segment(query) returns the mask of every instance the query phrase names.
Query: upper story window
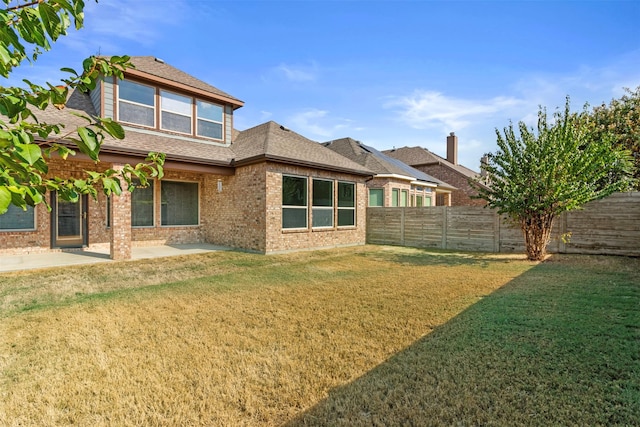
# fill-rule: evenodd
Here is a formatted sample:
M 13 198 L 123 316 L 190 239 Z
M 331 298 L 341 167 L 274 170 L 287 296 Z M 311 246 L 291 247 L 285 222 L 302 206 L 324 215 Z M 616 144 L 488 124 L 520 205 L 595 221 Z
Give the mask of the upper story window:
M 223 117 L 223 110 L 222 106 L 199 100 L 196 101 L 197 120 L 197 135 L 217 139 L 222 139 Z
M 155 129 L 218 140 L 223 140 L 224 114 L 224 107 L 204 100 L 128 80 L 118 80 L 118 121 L 143 126 Z
M 119 101 L 118 105 L 119 111 L 119 120 L 125 122 L 151 127 L 155 127 L 155 90 L 153 87 L 124 80 L 119 80 Z
M 192 98 L 173 93 L 162 90 L 160 92 L 161 116 L 161 129 L 168 130 L 188 134 L 192 134 Z

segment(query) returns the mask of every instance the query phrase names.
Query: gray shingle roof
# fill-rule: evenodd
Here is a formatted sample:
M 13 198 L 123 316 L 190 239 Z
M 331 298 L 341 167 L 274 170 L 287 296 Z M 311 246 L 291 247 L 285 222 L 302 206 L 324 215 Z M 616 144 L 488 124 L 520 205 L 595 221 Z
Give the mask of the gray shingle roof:
M 242 106 L 243 102 L 229 94 L 172 66 L 165 63 L 152 56 L 132 56 L 130 62 L 135 65 L 135 70 L 143 72 L 153 76 L 159 77 L 179 84 L 183 84 L 188 86 L 236 101 Z
M 351 138 L 344 138 L 323 143 L 326 147 L 364 166 L 378 174 L 393 174 L 411 177 L 418 181 L 422 181 L 428 183 L 436 184 L 440 187 L 448 189 L 454 189 L 456 188 L 447 183 L 431 176 L 404 163 L 388 156 L 376 149 Z
M 353 173 L 361 175 L 373 175 L 372 171 L 325 147 L 321 144 L 306 138 L 272 121 L 265 123 L 241 132 L 231 146 L 236 156 L 236 164 L 250 163 L 254 161 L 265 159 L 309 166 L 323 169 Z
M 391 157 L 399 160 L 409 165 L 414 166 L 437 164 L 439 164 L 452 169 L 465 176 L 471 178 L 477 177 L 480 174 L 464 166 L 454 164 L 439 156 L 422 147 L 402 147 L 397 149 L 385 150 L 382 152 Z

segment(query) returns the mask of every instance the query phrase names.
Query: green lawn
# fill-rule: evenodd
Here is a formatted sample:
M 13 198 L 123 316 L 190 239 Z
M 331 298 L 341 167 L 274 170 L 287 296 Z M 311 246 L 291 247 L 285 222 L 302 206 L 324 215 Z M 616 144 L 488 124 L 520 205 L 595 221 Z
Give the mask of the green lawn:
M 532 263 L 519 256 L 459 253 L 391 247 L 369 246 L 272 256 L 226 252 L 159 260 L 150 260 L 0 275 L 0 425 L 526 425 L 640 425 L 640 259 L 596 256 L 555 256 L 543 263 Z

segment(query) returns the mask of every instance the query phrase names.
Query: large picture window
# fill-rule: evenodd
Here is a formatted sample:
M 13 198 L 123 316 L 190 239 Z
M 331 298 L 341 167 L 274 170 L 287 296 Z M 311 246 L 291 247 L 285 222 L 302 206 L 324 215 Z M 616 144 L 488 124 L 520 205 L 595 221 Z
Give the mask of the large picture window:
M 155 127 L 155 90 L 153 87 L 125 80 L 120 80 L 118 84 L 118 92 L 119 96 L 118 109 L 118 119 L 123 122 L 141 125 L 151 127 Z
M 355 226 L 355 184 L 347 182 L 338 182 L 338 216 L 337 223 L 338 227 L 345 226 Z
M 372 207 L 380 207 L 384 206 L 384 189 L 380 188 L 375 188 L 377 189 L 369 189 L 369 206 Z
M 8 210 L 4 214 L 0 215 L 0 230 L 8 231 L 9 230 L 35 230 L 35 209 L 28 205 L 26 211 L 21 208 L 14 205 L 9 205 Z
M 150 181 L 148 187 L 142 187 L 139 183 L 131 194 L 131 223 L 132 227 L 150 227 L 154 225 L 154 182 Z
M 161 99 L 161 129 L 168 130 L 188 134 L 192 133 L 191 127 L 192 125 L 192 98 L 165 91 L 160 91 Z
M 165 181 L 163 180 L 161 184 L 161 225 L 166 226 L 199 225 L 199 202 L 198 183 Z
M 307 228 L 308 209 L 307 184 L 307 178 L 292 176 L 283 176 L 282 185 L 282 225 L 283 229 Z
M 314 228 L 321 227 L 333 227 L 333 181 L 317 179 L 313 179 L 312 202 L 312 225 Z

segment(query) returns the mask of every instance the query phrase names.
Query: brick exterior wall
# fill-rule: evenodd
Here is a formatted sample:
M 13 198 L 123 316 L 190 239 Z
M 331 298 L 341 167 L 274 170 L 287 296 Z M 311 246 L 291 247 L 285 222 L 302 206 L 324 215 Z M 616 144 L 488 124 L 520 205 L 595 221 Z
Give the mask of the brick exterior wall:
M 324 248 L 365 244 L 366 238 L 366 206 L 368 198 L 368 193 L 365 183 L 365 177 L 323 171 L 315 169 L 268 163 L 266 173 L 266 186 L 269 190 L 266 199 L 267 212 L 266 219 L 266 238 L 267 244 L 264 252 L 269 253 L 292 251 L 298 250 Z M 307 230 L 282 230 L 282 174 L 330 179 L 337 181 L 354 182 L 356 191 L 355 203 L 356 227 L 336 227 L 334 219 L 334 227 L 329 229 L 313 229 L 309 226 Z M 309 214 L 311 211 L 311 207 L 309 202 Z
M 479 199 L 472 199 L 471 196 L 478 194 L 471 187 L 466 176 L 448 167 L 441 165 L 414 165 L 413 167 L 447 183 L 457 188 L 458 189 L 451 192 L 451 206 L 484 206 L 486 202 Z
M 122 196 L 111 198 L 111 227 L 107 226 L 107 198 L 101 192 L 96 200 L 89 198 L 88 206 L 89 238 L 88 250 L 110 248 L 113 259 L 126 259 L 130 257 L 132 247 L 192 243 L 209 243 L 264 253 L 364 244 L 366 237 L 366 209 L 368 194 L 364 177 L 328 172 L 314 169 L 265 162 L 237 168 L 234 175 L 227 176 L 172 170 L 166 170 L 163 180 L 154 184 L 155 225 L 150 227 L 131 227 L 131 194 L 124 192 Z M 356 226 L 318 230 L 292 231 L 282 229 L 282 173 L 294 175 L 354 182 L 356 189 Z M 196 182 L 199 186 L 199 225 L 189 226 L 161 226 L 161 191 L 162 181 L 177 181 Z M 0 254 L 21 254 L 51 251 L 51 215 L 43 204 L 36 207 L 36 229 L 32 231 L 0 231 Z M 97 166 L 91 162 L 51 160 L 50 175 L 82 177 L 84 170 L 109 168 L 111 164 L 101 163 Z

